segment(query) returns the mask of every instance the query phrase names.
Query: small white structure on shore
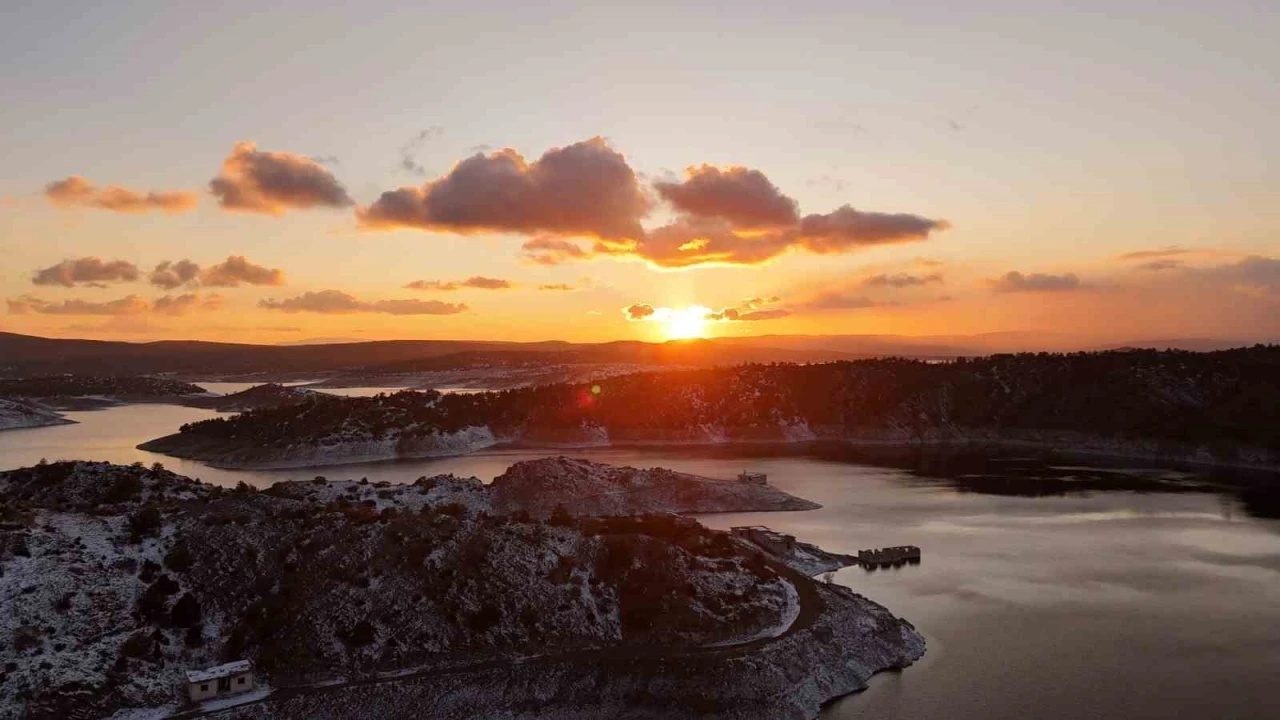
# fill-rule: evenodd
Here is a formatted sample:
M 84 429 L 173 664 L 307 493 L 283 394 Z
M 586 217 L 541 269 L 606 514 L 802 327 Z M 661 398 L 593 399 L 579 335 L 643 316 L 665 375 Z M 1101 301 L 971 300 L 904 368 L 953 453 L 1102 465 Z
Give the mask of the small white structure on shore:
M 751 472 L 744 471 L 738 475 L 738 481 L 746 484 L 763 485 L 767 485 L 767 476 L 765 473 Z
M 201 670 L 186 670 L 188 696 L 192 702 L 201 702 L 208 699 L 233 695 L 253 690 L 256 686 L 251 664 L 249 660 L 241 660 Z

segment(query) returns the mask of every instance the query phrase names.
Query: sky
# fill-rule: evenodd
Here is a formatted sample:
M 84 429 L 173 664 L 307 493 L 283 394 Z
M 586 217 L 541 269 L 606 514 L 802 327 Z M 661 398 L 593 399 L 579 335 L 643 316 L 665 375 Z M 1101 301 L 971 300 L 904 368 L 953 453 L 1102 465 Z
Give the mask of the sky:
M 336 3 L 310 2 L 141 3 L 9 2 L 0 13 L 0 157 L 0 297 L 0 331 L 120 340 L 193 339 L 270 343 L 325 339 L 656 340 L 692 336 L 803 334 L 950 335 L 1029 330 L 1079 336 L 1083 342 L 1169 338 L 1280 340 L 1280 87 L 1280 7 L 1272 2 L 875 2 L 570 4 L 566 3 Z

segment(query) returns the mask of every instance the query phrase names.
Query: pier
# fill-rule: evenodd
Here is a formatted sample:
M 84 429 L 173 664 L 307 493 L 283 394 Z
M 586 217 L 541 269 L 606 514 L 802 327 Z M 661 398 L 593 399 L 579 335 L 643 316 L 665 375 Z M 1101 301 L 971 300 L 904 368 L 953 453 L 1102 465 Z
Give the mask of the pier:
M 883 566 L 907 564 L 919 564 L 921 559 L 921 549 L 917 546 L 906 545 L 882 548 L 878 549 L 868 549 L 859 551 L 857 556 L 858 562 L 865 568 L 871 569 Z

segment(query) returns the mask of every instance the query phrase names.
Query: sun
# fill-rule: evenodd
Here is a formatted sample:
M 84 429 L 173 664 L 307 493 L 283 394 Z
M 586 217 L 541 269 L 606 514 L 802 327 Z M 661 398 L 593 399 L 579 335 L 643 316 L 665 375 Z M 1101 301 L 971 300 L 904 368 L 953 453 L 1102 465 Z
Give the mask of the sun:
M 682 310 L 670 312 L 665 319 L 666 326 L 665 331 L 668 339 L 673 340 L 700 338 L 705 336 L 707 310 L 695 306 Z

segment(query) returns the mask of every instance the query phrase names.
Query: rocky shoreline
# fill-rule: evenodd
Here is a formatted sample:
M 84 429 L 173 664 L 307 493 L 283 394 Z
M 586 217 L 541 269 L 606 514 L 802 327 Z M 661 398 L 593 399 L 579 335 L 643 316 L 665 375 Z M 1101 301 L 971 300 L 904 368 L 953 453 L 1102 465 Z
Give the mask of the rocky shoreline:
M 864 689 L 873 674 L 907 668 L 925 653 L 925 641 L 909 622 L 895 617 L 886 609 L 845 587 L 813 583 L 813 590 L 823 607 L 808 626 L 758 645 L 667 656 L 625 653 L 538 658 L 459 671 L 442 670 L 404 679 L 374 680 L 281 695 L 257 704 L 213 714 L 222 719 L 255 720 L 383 718 L 387 720 L 416 720 L 429 707 L 432 719 L 483 720 L 538 718 L 556 720 L 591 720 L 602 717 L 655 720 L 694 716 L 708 720 L 805 720 L 816 717 L 824 703 Z
M 0 431 L 5 430 L 36 428 L 58 425 L 73 424 L 75 421 L 66 418 L 60 414 L 49 409 L 36 405 L 9 399 L 0 398 Z

